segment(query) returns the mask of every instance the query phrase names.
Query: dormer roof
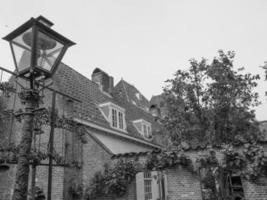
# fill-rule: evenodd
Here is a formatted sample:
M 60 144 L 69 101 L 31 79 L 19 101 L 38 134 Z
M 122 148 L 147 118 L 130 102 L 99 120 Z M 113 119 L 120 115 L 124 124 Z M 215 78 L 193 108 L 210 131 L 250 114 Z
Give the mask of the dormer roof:
M 139 108 L 147 112 L 149 112 L 149 102 L 143 94 L 133 85 L 129 83 L 124 80 L 122 80 L 115 86 L 115 90 L 122 92 L 123 95 L 122 96 L 124 99 L 125 100 Z
M 112 127 L 110 127 L 110 123 L 104 117 L 100 110 L 99 105 L 110 102 L 120 107 L 125 109 L 125 113 L 126 125 L 127 129 L 126 132 L 118 130 L 115 130 L 122 134 L 126 134 L 131 137 L 138 138 L 143 140 L 145 139 L 141 136 L 133 125 L 132 121 L 139 119 L 144 119 L 152 124 L 153 130 L 157 131 L 160 127 L 156 124 L 154 130 L 154 123 L 152 115 L 144 110 L 126 101 L 122 96 L 125 95 L 120 92 L 120 87 L 116 87 L 122 83 L 118 83 L 113 92 L 109 95 L 104 94 L 99 88 L 99 85 L 66 65 L 61 63 L 56 73 L 53 78 L 56 85 L 60 91 L 76 98 L 82 101 L 83 103 L 73 102 L 73 107 L 75 111 L 74 116 L 78 118 L 95 124 L 104 128 L 112 130 Z M 149 105 L 147 100 L 145 99 L 142 101 L 145 105 Z M 96 68 L 94 71 L 95 73 L 103 70 Z M 127 84 L 127 89 L 130 86 Z M 130 97 L 132 95 L 129 93 Z M 151 143 L 153 144 L 153 140 Z

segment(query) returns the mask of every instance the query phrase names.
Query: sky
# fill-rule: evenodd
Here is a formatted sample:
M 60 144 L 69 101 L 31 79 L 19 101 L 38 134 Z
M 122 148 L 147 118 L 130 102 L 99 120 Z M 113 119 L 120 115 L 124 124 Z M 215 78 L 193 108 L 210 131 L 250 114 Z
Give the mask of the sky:
M 236 68 L 245 67 L 246 72 L 264 75 L 260 67 L 267 59 L 267 0 L 261 0 L 127 0 L 22 0 L 1 0 L 0 15 L 0 37 L 3 37 L 32 17 L 42 15 L 54 23 L 53 29 L 72 40 L 77 44 L 69 48 L 62 61 L 90 79 L 93 69 L 99 67 L 115 78 L 115 84 L 122 78 L 137 88 L 149 99 L 154 95 L 160 94 L 167 79 L 172 78 L 174 73 L 179 69 L 187 69 L 189 65 L 189 59 L 194 58 L 199 59 L 204 57 L 210 60 L 217 55 L 219 49 L 236 51 L 235 64 Z M 267 120 L 267 99 L 264 95 L 264 91 L 267 90 L 267 83 L 262 80 L 257 88 L 262 104 L 256 108 L 256 116 L 258 120 Z M 9 45 L 6 41 L 0 39 L 0 66 L 12 70 L 14 66 Z

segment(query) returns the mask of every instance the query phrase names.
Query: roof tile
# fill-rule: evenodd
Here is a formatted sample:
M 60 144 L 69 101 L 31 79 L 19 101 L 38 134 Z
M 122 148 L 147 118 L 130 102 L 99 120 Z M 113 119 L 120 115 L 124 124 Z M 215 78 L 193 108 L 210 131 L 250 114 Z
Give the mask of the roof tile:
M 155 122 L 151 114 L 127 101 L 126 95 L 129 94 L 128 98 L 132 98 L 135 99 L 139 106 L 143 107 L 145 106 L 149 106 L 149 103 L 143 95 L 133 86 L 124 81 L 126 86 L 127 94 L 123 90 L 121 81 L 118 83 L 110 97 L 102 92 L 99 88 L 97 84 L 68 66 L 62 63 L 61 63 L 54 77 L 53 76 L 54 81 L 57 85 L 60 91 L 76 98 L 82 101 L 82 103 L 74 102 L 74 109 L 77 117 L 81 118 L 94 123 L 102 126 L 106 128 L 112 129 L 98 108 L 99 104 L 107 102 L 111 102 L 121 107 L 125 108 L 126 112 L 125 115 L 127 126 L 127 133 L 123 134 L 128 134 L 134 137 L 143 138 L 138 132 L 133 125 L 132 121 L 138 119 L 144 119 L 152 124 L 152 129 L 156 130 L 161 127 Z M 142 98 L 139 102 L 135 94 L 135 93 L 139 92 Z

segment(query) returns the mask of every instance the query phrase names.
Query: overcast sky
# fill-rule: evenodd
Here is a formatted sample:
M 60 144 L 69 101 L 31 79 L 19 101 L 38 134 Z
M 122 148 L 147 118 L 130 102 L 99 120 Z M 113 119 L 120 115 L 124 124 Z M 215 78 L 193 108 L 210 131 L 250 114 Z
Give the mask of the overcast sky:
M 52 28 L 78 44 L 70 48 L 62 61 L 89 78 L 94 68 L 99 67 L 114 77 L 116 84 L 121 78 L 136 86 L 149 100 L 152 95 L 160 94 L 165 80 L 172 77 L 177 69 L 186 69 L 188 65 L 188 60 L 193 57 L 197 59 L 204 57 L 210 60 L 216 55 L 219 49 L 236 51 L 236 67 L 245 67 L 248 72 L 263 74 L 263 72 L 259 67 L 267 58 L 267 0 L 150 0 L 31 0 L 2 0 L 0 10 L 0 37 L 3 37 L 30 18 L 42 15 L 56 24 Z M 14 70 L 14 66 L 8 43 L 0 40 L 0 66 Z M 267 82 L 261 81 L 257 90 L 260 92 L 263 104 L 257 108 L 257 119 L 262 120 L 267 120 L 267 101 L 263 94 L 264 89 L 267 90 Z

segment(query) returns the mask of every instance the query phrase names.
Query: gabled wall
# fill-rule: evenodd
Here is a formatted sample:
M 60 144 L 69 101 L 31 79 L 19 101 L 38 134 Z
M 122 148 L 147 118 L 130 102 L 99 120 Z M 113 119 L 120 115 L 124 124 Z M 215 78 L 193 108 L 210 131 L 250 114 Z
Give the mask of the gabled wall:
M 66 171 L 69 175 L 68 169 L 63 167 L 57 166 L 59 167 L 53 167 L 52 184 L 52 200 L 64 200 L 64 193 L 66 193 L 66 186 L 64 183 L 64 178 L 66 175 Z M 12 196 L 13 192 L 16 170 L 16 165 L 12 163 L 10 170 L 4 173 L 0 173 L 0 199 L 6 200 L 10 200 Z M 54 148 L 62 157 L 66 150 L 67 152 L 67 148 L 65 145 L 66 140 L 70 140 L 73 138 L 68 138 L 72 133 L 66 134 L 67 131 L 59 128 L 55 128 L 54 137 Z M 36 185 L 43 189 L 45 195 L 47 198 L 48 167 L 49 166 L 37 166 L 36 171 Z M 49 138 L 50 129 L 50 125 L 43 125 L 42 129 L 44 133 L 36 136 L 37 140 L 36 148 L 38 149 L 40 147 L 41 152 L 47 152 L 47 146 Z M 20 141 L 23 122 L 18 122 L 15 118 L 12 130 L 11 141 L 17 145 L 18 145 Z M 66 116 L 70 116 L 68 110 L 69 107 L 63 99 L 58 95 L 56 102 L 56 108 L 60 115 L 65 112 Z M 9 109 L 13 109 L 16 111 L 24 107 L 21 103 L 20 99 L 16 96 L 15 107 L 13 108 L 14 99 L 14 95 L 10 95 L 12 96 L 6 100 Z M 43 100 L 44 104 L 41 104 L 40 107 L 51 108 L 52 93 L 46 90 L 44 94 L 45 98 Z M 31 186 L 31 170 L 29 176 L 29 183 L 28 185 L 29 191 Z M 48 159 L 42 162 L 48 164 Z M 38 143 L 40 138 L 40 144 Z M 71 146 L 67 147 L 70 148 Z
M 152 147 L 132 141 L 128 139 L 124 139 L 124 138 L 113 135 L 112 134 L 98 131 L 90 131 L 90 135 L 91 134 L 104 144 L 113 154 L 125 153 L 132 152 L 141 152 L 152 151 L 153 149 Z

